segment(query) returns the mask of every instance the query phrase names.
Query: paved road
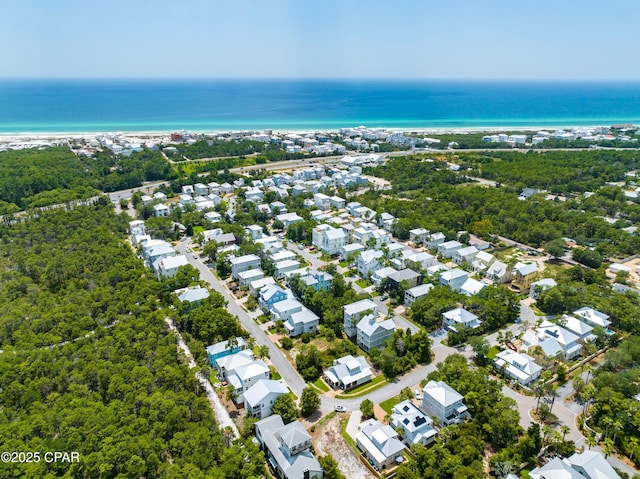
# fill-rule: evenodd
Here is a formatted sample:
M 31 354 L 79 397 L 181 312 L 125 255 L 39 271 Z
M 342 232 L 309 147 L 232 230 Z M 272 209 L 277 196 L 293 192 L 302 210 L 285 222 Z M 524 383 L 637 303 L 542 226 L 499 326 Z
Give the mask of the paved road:
M 196 258 L 194 258 L 192 254 L 187 252 L 187 246 L 186 242 L 180 242 L 176 248 L 181 253 L 186 255 L 189 263 L 195 267 L 200 271 L 201 278 L 208 282 L 211 288 L 221 293 L 228 303 L 227 308 L 230 313 L 238 317 L 242 325 L 250 334 L 255 340 L 257 345 L 266 345 L 269 347 L 270 359 L 274 366 L 287 384 L 297 396 L 300 396 L 305 383 L 292 366 L 273 342 L 268 337 L 255 321 L 237 304 L 228 291 L 203 262 Z

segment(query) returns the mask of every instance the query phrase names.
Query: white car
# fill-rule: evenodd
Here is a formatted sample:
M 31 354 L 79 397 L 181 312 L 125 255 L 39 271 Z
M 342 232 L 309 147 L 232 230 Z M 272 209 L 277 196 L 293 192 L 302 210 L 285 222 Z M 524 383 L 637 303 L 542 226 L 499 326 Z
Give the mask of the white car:
M 414 390 L 414 394 L 416 399 L 418 400 L 422 400 L 422 395 L 419 390 Z
M 340 405 L 336 405 L 334 408 L 335 411 L 338 412 L 346 412 L 346 410 L 345 406 Z

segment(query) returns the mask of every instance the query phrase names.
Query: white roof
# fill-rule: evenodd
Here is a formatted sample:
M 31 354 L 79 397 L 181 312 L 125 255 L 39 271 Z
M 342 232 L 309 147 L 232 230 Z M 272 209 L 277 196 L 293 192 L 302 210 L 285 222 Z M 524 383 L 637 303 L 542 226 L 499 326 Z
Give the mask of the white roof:
M 240 264 L 257 261 L 259 262 L 260 258 L 257 256 L 253 254 L 248 254 L 250 255 L 246 255 L 238 257 L 231 258 L 230 263 L 233 265 Z
M 517 262 L 514 268 L 514 271 L 518 272 L 520 275 L 525 276 L 534 273 L 538 271 L 538 267 L 536 263 L 526 263 Z
M 563 321 L 565 328 L 579 336 L 582 337 L 588 336 L 593 331 L 593 326 L 590 325 L 572 316 L 567 315 L 563 315 L 561 320 Z
M 346 314 L 351 315 L 359 313 L 364 311 L 371 310 L 376 310 L 376 303 L 369 299 L 365 299 L 360 301 L 348 304 L 343 307 Z
M 195 288 L 191 288 L 181 292 L 178 297 L 179 301 L 184 301 L 193 302 L 202 300 L 208 298 L 210 294 L 209 293 L 208 289 L 200 287 Z
M 252 408 L 259 404 L 270 395 L 273 394 L 283 395 L 288 393 L 288 389 L 280 380 L 262 379 L 257 382 L 248 389 L 244 394 L 244 401 Z
M 367 336 L 372 337 L 378 330 L 382 329 L 388 331 L 394 331 L 396 326 L 392 318 L 379 322 L 377 322 L 374 315 L 370 314 L 365 316 L 361 318 L 356 327 L 358 331 L 360 331 Z
M 586 450 L 581 453 L 575 453 L 567 459 L 574 468 L 580 468 L 586 472 L 591 479 L 620 479 L 620 477 L 606 460 L 602 454 L 596 451 Z
M 465 282 L 460 289 L 463 293 L 469 296 L 477 294 L 483 290 L 486 286 L 486 284 L 482 282 L 472 278 L 468 278 Z
M 424 283 L 426 284 L 419 285 L 409 289 L 405 292 L 411 293 L 410 294 L 415 297 L 419 297 L 427 294 L 434 287 L 433 284 L 428 283 Z
M 525 382 L 529 382 L 532 377 L 542 369 L 539 365 L 535 363 L 534 359 L 526 354 L 518 353 L 509 349 L 505 349 L 496 355 L 495 363 L 499 366 L 504 366 L 507 371 L 512 375 Z
M 598 325 L 606 328 L 611 322 L 609 320 L 610 316 L 606 314 L 592 308 L 588 307 L 584 307 L 574 311 L 573 314 L 582 318 L 583 318 L 592 324 Z
M 175 269 L 188 264 L 188 261 L 185 255 L 176 255 L 178 256 L 167 257 L 163 258 L 160 263 L 160 268 L 164 270 L 168 270 Z
M 434 381 L 432 380 L 424 386 L 423 391 L 424 395 L 428 395 L 445 408 L 455 404 L 464 399 L 465 398 L 443 381 Z

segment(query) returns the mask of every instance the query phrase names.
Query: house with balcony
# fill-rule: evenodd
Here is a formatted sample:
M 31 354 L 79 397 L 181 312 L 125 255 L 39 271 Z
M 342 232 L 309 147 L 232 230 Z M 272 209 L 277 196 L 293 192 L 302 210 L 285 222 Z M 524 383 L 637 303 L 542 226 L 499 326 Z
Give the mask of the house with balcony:
M 428 414 L 436 418 L 441 426 L 447 426 L 453 424 L 458 424 L 463 422 L 470 417 L 467 406 L 463 403 L 464 397 L 443 381 L 430 381 L 423 387 L 423 410 Z
M 336 255 L 340 253 L 342 249 L 347 243 L 347 235 L 342 228 L 336 228 L 330 227 L 322 230 L 320 233 L 320 238 L 318 246 L 321 250 L 330 255 Z
M 505 349 L 496 355 L 494 361 L 497 367 L 503 371 L 505 375 L 517 381 L 525 387 L 540 377 L 542 367 L 538 365 L 532 357 L 526 354 L 513 351 L 510 349 Z
M 262 379 L 247 389 L 244 395 L 244 402 L 247 415 L 260 419 L 271 416 L 272 412 L 272 407 L 276 399 L 281 396 L 290 392 L 281 380 Z
M 346 244 L 341 248 L 340 253 L 340 260 L 345 261 L 351 257 L 355 259 L 358 254 L 367 248 L 363 245 L 358 243 L 349 243 L 351 244 Z M 345 234 L 346 236 L 346 231 Z M 347 239 L 348 241 L 348 236 Z
M 415 287 L 420 283 L 421 277 L 420 273 L 414 271 L 408 268 L 392 273 L 387 276 L 387 289 L 390 291 L 399 291 L 401 283 L 406 284 L 408 288 Z
M 585 321 L 594 327 L 599 326 L 607 329 L 611 323 L 610 319 L 609 321 L 610 316 L 595 309 L 590 307 L 583 307 L 573 312 L 573 315 Z
M 373 272 L 383 266 L 382 262 L 383 262 L 384 253 L 382 251 L 374 250 L 367 250 L 361 252 L 357 257 L 356 262 L 358 273 L 362 278 L 369 278 Z
M 264 272 L 260 269 L 251 269 L 238 273 L 238 279 L 240 286 L 248 287 L 250 283 L 256 280 L 260 279 L 264 277 Z
M 440 273 L 439 278 L 439 284 L 442 286 L 449 286 L 453 291 L 459 291 L 462 286 L 467 280 L 469 278 L 468 273 L 461 269 L 457 268 L 451 270 L 447 270 Z
M 430 231 L 424 228 L 416 228 L 418 229 L 413 229 L 409 231 L 409 240 L 417 245 L 423 244 L 427 238 L 430 233 Z
M 238 274 L 241 272 L 246 271 L 250 269 L 260 269 L 261 263 L 261 259 L 254 254 L 250 254 L 237 257 L 231 258 L 230 262 L 231 266 L 231 274 L 234 279 L 238 279 Z
M 255 423 L 255 431 L 257 440 L 265 452 L 266 459 L 274 474 L 279 479 L 322 479 L 323 471 L 319 463 L 310 451 L 311 447 L 311 437 L 299 421 L 294 421 L 285 425 L 280 415 L 272 415 Z
M 411 400 L 405 400 L 393 406 L 391 416 L 391 426 L 397 431 L 401 431 L 402 441 L 409 447 L 413 444 L 420 444 L 424 446 L 431 444 L 435 440 L 437 433 L 433 426 L 433 420 L 416 406 L 415 406 Z
M 188 264 L 189 264 L 187 259 L 185 255 L 179 255 L 175 256 L 165 257 L 160 259 L 153 263 L 153 268 L 158 278 L 164 277 L 165 278 L 171 278 L 175 276 L 179 268 Z
M 348 390 L 370 381 L 373 376 L 371 369 L 364 356 L 353 357 L 351 354 L 334 360 L 333 365 L 324 372 L 325 381 L 334 389 Z
M 237 404 L 243 404 L 244 398 L 244 393 L 253 385 L 258 381 L 270 378 L 270 368 L 261 360 L 255 360 L 250 363 L 229 371 L 228 370 L 226 380 L 233 388 L 234 402 Z
M 246 349 L 247 345 L 243 337 L 237 337 L 231 339 L 219 342 L 209 346 L 206 348 L 208 360 L 212 367 L 217 367 L 216 362 L 220 358 L 234 354 Z
M 370 419 L 360 424 L 359 431 L 356 436 L 356 443 L 358 447 L 373 466 L 380 471 L 391 468 L 404 462 L 404 445 L 398 438 L 397 432 L 390 425 L 384 425 L 379 421 L 374 419 Z
M 411 307 L 415 301 L 427 295 L 434 286 L 429 283 L 416 286 L 405 291 L 404 303 L 407 308 Z
M 291 317 L 291 315 L 298 312 L 303 310 L 304 306 L 298 301 L 294 299 L 286 299 L 272 305 L 271 309 L 270 309 L 273 321 L 283 320 L 283 322 L 287 322 Z
M 369 314 L 376 314 L 377 307 L 376 303 L 369 299 L 365 299 L 363 300 L 348 304 L 343 306 L 343 323 L 345 332 L 348 337 L 356 336 L 357 331 L 356 327 L 361 318 Z
M 390 319 L 379 321 L 375 314 L 370 314 L 361 318 L 356 327 L 357 343 L 360 348 L 367 352 L 374 348 L 380 349 L 384 346 L 384 342 L 390 339 L 396 328 L 394 321 Z
M 529 293 L 530 287 L 538 275 L 538 267 L 536 263 L 527 263 L 517 262 L 512 271 L 512 281 L 511 286 L 516 292 L 523 293 Z
M 261 288 L 259 290 L 258 302 L 260 307 L 264 310 L 270 310 L 274 304 L 286 300 L 288 297 L 287 293 L 280 287 L 276 284 L 266 284 Z
M 471 265 L 472 261 L 475 259 L 479 252 L 479 250 L 474 246 L 469 246 L 467 247 L 463 247 L 455 251 L 454 252 L 452 258 L 454 263 L 458 265 L 462 265 L 464 263 Z
M 442 313 L 443 321 L 443 328 L 453 332 L 457 331 L 458 327 L 461 326 L 465 328 L 477 329 L 482 323 L 476 315 L 463 308 L 456 308 Z
M 581 339 L 575 334 L 561 326 L 552 323 L 546 320 L 544 320 L 538 327 L 536 330 L 537 335 L 540 341 L 547 339 L 555 339 L 562 349 L 562 353 L 565 359 L 568 360 L 572 359 L 581 354 L 583 347 L 579 340 Z
M 508 282 L 511 278 L 511 273 L 507 264 L 501 261 L 496 260 L 489 266 L 486 272 L 486 279 L 494 283 L 502 284 Z
M 436 250 L 440 244 L 444 243 L 446 239 L 445 235 L 441 232 L 438 232 L 427 235 L 424 245 L 427 249 Z
M 303 307 L 300 311 L 292 313 L 284 323 L 284 327 L 287 329 L 289 337 L 296 337 L 304 333 L 313 333 L 317 331 L 319 324 L 319 317 L 313 312 L 305 307 Z
M 457 250 L 462 249 L 463 245 L 457 241 L 453 240 L 451 241 L 447 241 L 439 244 L 437 247 L 438 254 L 445 258 L 452 258 L 454 254 Z

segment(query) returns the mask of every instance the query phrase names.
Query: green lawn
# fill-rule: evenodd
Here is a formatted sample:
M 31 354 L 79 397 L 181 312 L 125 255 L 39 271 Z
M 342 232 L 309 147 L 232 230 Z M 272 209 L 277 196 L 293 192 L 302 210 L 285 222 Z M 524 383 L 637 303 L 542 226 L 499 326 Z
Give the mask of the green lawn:
M 311 384 L 316 387 L 316 388 L 321 390 L 323 392 L 328 392 L 330 389 L 326 384 L 321 378 L 319 378 Z
M 353 398 L 356 397 L 361 396 L 378 388 L 387 383 L 386 378 L 382 375 L 377 376 L 371 381 L 355 388 L 346 393 L 336 395 L 336 398 L 341 399 Z
M 202 226 L 198 225 L 193 227 L 193 232 L 194 236 L 205 231 L 205 228 Z
M 360 279 L 354 282 L 356 284 L 362 288 L 366 288 L 372 285 L 372 283 L 371 282 L 364 279 Z
M 348 267 L 349 263 L 349 261 L 341 261 L 343 262 L 339 262 L 339 266 L 343 268 L 344 268 Z
M 500 351 L 500 350 L 498 347 L 494 346 L 490 348 L 487 354 L 487 358 L 492 360 L 495 359 L 495 358 Z
M 276 369 L 272 366 L 270 366 L 271 375 L 271 379 L 274 380 L 280 380 L 281 378 L 281 376 Z
M 386 413 L 391 414 L 392 409 L 394 405 L 399 403 L 400 401 L 401 403 L 401 395 L 399 394 L 384 401 L 380 403 L 380 406 Z

